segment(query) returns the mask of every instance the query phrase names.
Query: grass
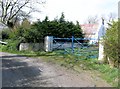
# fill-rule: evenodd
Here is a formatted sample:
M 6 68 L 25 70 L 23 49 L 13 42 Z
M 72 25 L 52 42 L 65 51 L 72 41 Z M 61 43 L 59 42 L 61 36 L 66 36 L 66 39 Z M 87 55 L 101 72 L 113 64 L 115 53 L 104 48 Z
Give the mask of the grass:
M 8 40 L 9 45 L 0 45 L 0 51 L 8 52 L 22 55 L 32 57 L 38 57 L 42 58 L 46 61 L 49 62 L 53 62 L 61 65 L 62 66 L 66 67 L 70 69 L 72 69 L 79 72 L 82 70 L 86 70 L 95 71 L 99 72 L 101 78 L 102 78 L 112 85 L 112 86 L 117 87 L 118 85 L 118 69 L 116 68 L 110 68 L 108 64 L 100 64 L 97 59 L 98 58 L 93 58 L 90 56 L 96 55 L 97 57 L 98 53 L 96 51 L 92 52 L 86 52 L 85 49 L 80 49 L 80 51 L 82 55 L 78 55 L 76 51 L 76 54 L 71 54 L 73 53 L 69 54 L 64 52 L 65 51 L 60 50 L 51 52 L 47 52 L 47 53 L 43 51 L 41 52 L 37 51 L 39 52 L 27 51 L 20 51 L 16 50 L 16 47 L 17 41 L 11 42 L 13 41 Z
M 57 53 L 53 52 L 54 53 L 48 53 L 49 55 L 51 54 L 52 56 L 43 56 L 43 59 L 47 59 L 45 60 L 55 62 L 61 65 L 62 66 L 64 66 L 70 69 L 72 69 L 78 72 L 80 72 L 82 68 L 82 70 L 85 70 L 96 71 L 101 75 L 99 76 L 108 82 L 108 83 L 115 87 L 119 86 L 118 85 L 118 69 L 116 68 L 109 68 L 111 67 L 107 64 L 100 64 L 97 59 L 94 59 L 94 58 L 83 60 L 85 59 L 78 59 L 80 60 L 76 59 L 76 57 L 74 55 L 70 54 L 63 54 L 65 55 Z

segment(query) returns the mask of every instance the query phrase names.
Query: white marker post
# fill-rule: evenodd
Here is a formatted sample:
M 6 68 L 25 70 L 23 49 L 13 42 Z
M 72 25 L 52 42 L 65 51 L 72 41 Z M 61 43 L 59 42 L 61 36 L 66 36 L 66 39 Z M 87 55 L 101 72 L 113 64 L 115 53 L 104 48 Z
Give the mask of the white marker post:
M 46 36 L 45 38 L 44 47 L 46 52 L 51 52 L 53 49 L 53 36 Z
M 99 61 L 103 61 L 104 59 L 104 49 L 103 42 L 103 38 L 100 38 L 99 43 L 99 58 L 98 59 Z
M 99 46 L 99 55 L 98 60 L 100 61 L 104 61 L 104 50 L 103 39 L 104 41 L 103 36 L 105 35 L 106 31 L 104 24 L 104 19 L 102 19 L 102 23 L 98 33 Z

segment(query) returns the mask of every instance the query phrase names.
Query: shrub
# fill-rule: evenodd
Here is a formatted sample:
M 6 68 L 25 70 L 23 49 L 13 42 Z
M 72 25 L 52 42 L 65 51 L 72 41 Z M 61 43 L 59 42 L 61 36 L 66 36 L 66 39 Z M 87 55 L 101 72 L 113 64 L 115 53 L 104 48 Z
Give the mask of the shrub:
M 35 35 L 39 35 L 39 37 L 44 38 L 46 36 L 53 36 L 57 37 L 64 38 L 72 37 L 73 34 L 75 37 L 84 38 L 84 33 L 83 35 L 82 30 L 80 26 L 78 20 L 75 25 L 73 22 L 67 21 L 66 22 L 65 17 L 63 13 L 62 13 L 61 17 L 59 19 L 55 19 L 51 21 L 47 18 L 49 17 L 46 17 L 43 21 L 39 21 L 33 24 L 32 28 L 37 30 L 34 30 L 38 33 Z
M 9 43 L 6 45 L 1 45 L 2 51 L 13 52 L 17 51 L 18 50 L 19 40 L 12 40 L 10 39 L 5 41 Z
M 119 47 L 118 40 L 118 25 L 120 22 L 119 21 L 117 22 L 112 22 L 112 24 L 109 24 L 109 28 L 107 29 L 106 34 L 104 38 L 104 42 L 105 50 L 104 52 L 107 57 L 108 59 L 109 57 L 109 63 L 111 61 L 113 63 L 112 66 L 116 66 L 119 65 L 114 63 L 118 63 L 118 59 L 119 61 L 118 56 Z
M 9 39 L 10 35 L 10 30 L 9 29 L 5 29 L 1 31 L 0 34 L 1 35 L 0 39 Z

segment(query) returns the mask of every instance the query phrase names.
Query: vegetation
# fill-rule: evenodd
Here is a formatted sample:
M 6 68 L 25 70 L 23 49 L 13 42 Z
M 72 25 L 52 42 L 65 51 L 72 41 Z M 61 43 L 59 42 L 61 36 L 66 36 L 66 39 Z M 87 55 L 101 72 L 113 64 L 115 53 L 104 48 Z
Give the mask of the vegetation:
M 19 40 L 7 40 L 5 41 L 9 43 L 6 45 L 1 45 L 0 43 L 0 47 L 1 51 L 10 52 L 17 52 L 18 50 Z
M 71 37 L 73 35 L 76 37 L 82 37 L 83 39 L 84 36 L 82 32 L 81 28 L 79 24 L 79 22 L 77 22 L 76 26 L 73 22 L 65 21 L 65 17 L 63 13 L 62 13 L 60 18 L 58 19 L 52 20 L 54 21 L 49 21 L 48 17 L 47 17 L 42 21 L 38 21 L 38 22 L 33 24 L 32 29 L 35 29 L 36 32 L 40 32 L 39 33 L 38 35 L 42 36 L 40 37 L 43 38 L 48 35 L 48 36 L 63 37 L 63 38 L 66 37 Z
M 119 58 L 118 57 L 119 54 L 118 53 L 119 49 L 120 51 L 118 40 L 118 27 L 120 23 L 120 21 L 118 22 L 114 22 L 113 20 L 112 24 L 109 24 L 109 28 L 107 30 L 106 34 L 104 38 L 104 42 L 105 50 L 104 52 L 107 57 L 107 60 L 109 57 L 109 64 L 112 66 L 118 66 L 118 62 L 120 62 Z
M 44 52 L 22 51 L 18 51 L 18 47 L 20 42 L 38 42 L 42 41 L 45 36 L 50 35 L 48 36 L 63 37 L 70 37 L 73 35 L 76 37 L 83 38 L 84 36 L 84 34 L 83 34 L 80 26 L 78 21 L 77 24 L 67 21 L 65 21 L 65 17 L 63 13 L 59 19 L 55 19 L 52 21 L 49 20 L 47 16 L 43 21 L 39 21 L 32 24 L 26 19 L 23 20 L 22 25 L 17 28 L 13 31 L 9 30 L 5 30 L 1 32 L 2 38 L 4 42 L 4 40 L 9 43 L 6 45 L 0 45 L 0 48 L 2 51 L 15 53 L 27 56 L 36 57 L 41 57 L 45 60 L 50 62 L 54 62 L 66 67 L 74 70 L 78 72 L 79 72 L 82 70 L 90 70 L 99 72 L 100 76 L 101 77 L 114 86 L 117 86 L 118 82 L 118 69 L 114 67 L 115 68 L 111 68 L 107 65 L 109 64 L 101 64 L 94 58 L 90 56 L 93 56 L 94 54 L 98 55 L 98 53 L 97 51 L 93 52 L 89 51 L 90 52 L 85 52 L 86 49 L 88 49 L 88 48 L 84 49 L 80 49 L 80 51 L 82 55 L 78 55 L 76 51 L 76 54 L 68 54 L 60 50 L 61 51 L 56 51 L 48 53 Z M 118 22 L 113 22 L 113 23 L 107 31 L 107 33 L 104 39 L 105 39 L 104 43 L 105 47 L 105 54 L 112 60 L 118 61 L 118 56 L 117 58 L 118 52 L 118 41 L 117 43 L 118 38 L 119 37 L 115 35 L 118 33 L 117 30 Z M 77 50 L 76 48 L 75 51 Z
M 9 32 L 8 30 L 8 32 L 4 31 L 2 33 L 2 39 L 6 39 L 8 38 L 12 39 L 21 40 L 23 42 L 39 42 L 43 40 L 45 36 L 49 36 L 62 37 L 71 37 L 73 35 L 76 37 L 82 38 L 84 37 L 84 33 L 83 35 L 81 28 L 79 24 L 79 22 L 77 22 L 77 24 L 72 23 L 74 22 L 65 21 L 65 17 L 63 13 L 62 13 L 61 17 L 58 19 L 56 19 L 52 21 L 49 20 L 47 16 L 43 21 L 39 21 L 32 24 L 30 24 L 30 22 L 25 18 L 22 23 L 22 25 L 18 27 L 18 28 L 13 31 Z M 11 34 L 8 34 L 9 33 Z
M 0 39 L 9 39 L 10 37 L 10 31 L 9 31 L 6 29 L 2 31 L 0 31 Z
M 31 0 L 22 0 L 22 3 L 21 0 L 0 0 L 0 13 L 1 11 L 0 18 L 0 22 L 1 22 L 10 28 L 14 28 L 17 24 L 17 21 L 18 23 L 20 19 L 27 17 L 29 17 L 32 12 L 37 12 L 35 11 L 40 12 L 36 7 L 36 6 L 33 5 L 40 5 L 44 3 L 42 0 L 34 1 L 34 2 Z M 27 11 L 23 10 L 25 9 L 29 9 Z
M 87 58 L 88 54 L 91 55 L 89 53 L 85 55 L 84 56 L 84 57 L 86 56 L 87 59 L 85 59 L 82 57 L 79 57 L 79 59 L 73 54 L 64 54 L 60 52 L 62 51 L 57 51 L 55 52 L 49 53 L 45 55 L 42 54 L 40 55 L 43 55 L 43 59 L 45 59 L 50 62 L 55 62 L 61 65 L 62 66 L 69 68 L 67 69 L 72 69 L 78 72 L 81 72 L 82 70 L 86 71 L 90 71 L 88 70 L 93 71 L 91 72 L 96 74 L 94 75 L 97 75 L 105 80 L 113 86 L 116 87 L 118 86 L 118 69 L 116 68 L 109 68 L 111 67 L 107 64 L 100 64 L 97 59 L 93 58 L 89 58 L 89 57 Z
M 7 51 L 8 53 L 8 51 L 12 53 L 16 53 L 22 55 L 30 57 L 39 57 L 43 59 L 45 61 L 60 64 L 58 65 L 63 66 L 69 69 L 71 69 L 79 73 L 79 72 L 84 71 L 91 71 L 92 73 L 93 74 L 98 76 L 102 78 L 112 85 L 112 86 L 117 87 L 118 85 L 118 69 L 116 68 L 109 68 L 111 67 L 107 64 L 100 64 L 96 58 L 93 58 L 87 57 L 93 54 L 89 52 L 88 52 L 82 56 L 81 56 L 74 54 L 68 54 L 63 51 L 64 50 L 59 50 L 52 52 L 47 52 L 47 53 L 43 51 L 41 52 L 25 51 L 10 50 L 12 49 L 9 47 L 14 45 L 12 42 L 10 46 L 4 45 L 0 46 L 1 48 L 2 46 L 2 51 Z M 83 51 L 82 48 L 81 51 Z M 94 53 L 96 53 L 95 51 Z

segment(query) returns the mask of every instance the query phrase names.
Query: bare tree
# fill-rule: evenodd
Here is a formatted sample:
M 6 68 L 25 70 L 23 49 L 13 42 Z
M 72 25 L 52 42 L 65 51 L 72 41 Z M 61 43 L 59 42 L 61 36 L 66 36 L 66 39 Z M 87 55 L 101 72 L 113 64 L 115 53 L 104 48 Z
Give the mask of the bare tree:
M 42 1 L 43 0 L 0 0 L 0 21 L 4 24 L 9 27 L 13 27 L 16 21 L 17 20 L 23 17 L 31 16 L 30 15 L 31 13 L 36 11 L 39 12 L 40 12 L 40 10 L 35 8 L 34 6 L 33 8 L 33 4 L 35 4 L 35 3 L 40 5 L 46 2 Z
M 114 20 L 115 20 L 116 16 L 117 17 L 115 13 L 110 13 L 108 16 L 108 22 L 110 22 Z
M 86 22 L 85 23 L 89 24 L 93 24 L 98 23 L 98 19 L 97 15 L 95 16 L 90 16 L 88 17 Z

